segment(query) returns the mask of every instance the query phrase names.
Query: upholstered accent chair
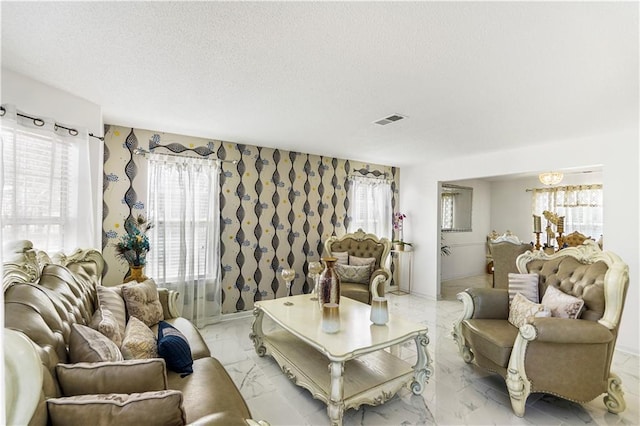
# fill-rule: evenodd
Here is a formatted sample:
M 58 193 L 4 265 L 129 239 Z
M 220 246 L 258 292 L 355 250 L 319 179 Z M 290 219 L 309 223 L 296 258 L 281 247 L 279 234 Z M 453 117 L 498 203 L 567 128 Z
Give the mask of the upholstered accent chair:
M 354 258 L 362 259 L 375 258 L 374 265 L 367 282 L 350 282 L 343 279 L 341 283 L 341 296 L 348 297 L 370 305 L 373 297 L 384 297 L 385 287 L 391 276 L 390 272 L 386 265 L 391 248 L 391 241 L 386 238 L 379 238 L 375 235 L 365 233 L 361 228 L 355 232 L 346 234 L 341 237 L 333 236 L 325 241 L 325 255 L 335 257 L 335 253 L 348 253 L 349 259 L 346 263 L 354 265 Z
M 518 272 L 516 265 L 516 260 L 518 256 L 527 251 L 533 249 L 532 244 L 519 243 L 508 241 L 502 241 L 496 242 L 490 239 L 488 243 L 490 253 L 493 263 L 493 288 L 508 289 L 508 274 Z
M 584 304 L 581 310 L 576 310 L 577 319 L 531 315 L 517 328 L 511 324 L 509 298 L 508 290 L 488 288 L 467 289 L 457 295 L 463 303 L 463 315 L 454 323 L 453 336 L 466 363 L 474 362 L 480 367 L 499 374 L 505 379 L 514 413 L 520 417 L 524 416 L 526 400 L 531 393 L 548 393 L 576 402 L 587 402 L 603 394 L 606 407 L 612 413 L 622 412 L 626 407 L 619 377 L 610 371 L 619 326 L 629 280 L 627 265 L 615 254 L 601 251 L 594 241 L 586 240 L 583 245 L 564 249 L 550 256 L 541 251 L 528 251 L 517 258 L 519 272 L 538 274 L 538 291 L 545 304 L 551 301 L 543 297 L 547 291 L 569 299 L 566 295 L 582 300 Z M 561 291 L 548 290 L 552 287 Z

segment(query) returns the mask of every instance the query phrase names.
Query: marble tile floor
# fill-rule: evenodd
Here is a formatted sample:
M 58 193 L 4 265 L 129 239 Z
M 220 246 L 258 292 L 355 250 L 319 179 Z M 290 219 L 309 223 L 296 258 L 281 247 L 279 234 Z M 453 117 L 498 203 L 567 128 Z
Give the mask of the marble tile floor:
M 429 350 L 434 362 L 434 372 L 422 396 L 415 396 L 407 388 L 381 406 L 365 406 L 345 412 L 344 425 L 486 425 L 640 425 L 640 398 L 639 357 L 619 352 L 615 352 L 613 369 L 622 379 L 627 408 L 621 415 L 614 415 L 607 412 L 601 398 L 581 405 L 548 395 L 535 394 L 529 397 L 524 418 L 516 417 L 512 412 L 505 383 L 500 377 L 463 362 L 450 335 L 452 322 L 461 313 L 461 303 L 454 299 L 434 301 L 411 295 L 398 295 L 388 294 L 391 313 L 427 325 L 429 329 Z M 296 386 L 285 377 L 271 357 L 258 358 L 248 337 L 253 317 L 249 315 L 206 327 L 201 331 L 214 356 L 222 362 L 245 398 L 254 418 L 267 420 L 272 426 L 329 425 L 325 404 L 312 398 L 309 392 Z M 415 347 L 412 341 L 401 348 L 401 358 L 412 362 L 416 359 Z

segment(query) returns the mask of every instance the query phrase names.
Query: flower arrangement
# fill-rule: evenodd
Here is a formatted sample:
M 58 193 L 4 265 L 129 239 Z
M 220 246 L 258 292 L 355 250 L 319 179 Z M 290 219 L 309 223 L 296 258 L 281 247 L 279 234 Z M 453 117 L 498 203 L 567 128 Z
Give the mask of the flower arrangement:
M 144 216 L 140 214 L 135 218 L 130 217 L 126 219 L 124 226 L 127 233 L 121 237 L 120 241 L 115 244 L 116 253 L 118 257 L 126 261 L 131 266 L 144 266 L 146 262 L 146 256 L 150 248 L 149 239 L 146 232 L 153 227 L 152 223 L 147 220 Z
M 403 223 L 404 219 L 408 216 L 400 212 L 396 212 L 393 217 L 393 226 L 394 230 L 397 230 L 400 234 L 403 228 Z
M 397 240 L 393 240 L 392 243 L 398 247 L 398 249 L 403 250 L 405 245 L 411 246 L 412 244 L 403 241 L 403 222 L 407 217 L 404 213 L 396 212 L 393 217 L 393 228 L 396 232 L 397 236 Z

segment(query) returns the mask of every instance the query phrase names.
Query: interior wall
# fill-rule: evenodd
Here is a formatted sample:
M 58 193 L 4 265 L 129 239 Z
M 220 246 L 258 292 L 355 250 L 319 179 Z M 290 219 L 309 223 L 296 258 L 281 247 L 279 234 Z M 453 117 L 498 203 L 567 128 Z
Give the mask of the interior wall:
M 638 220 L 640 199 L 638 128 L 612 133 L 576 139 L 559 140 L 518 149 L 487 153 L 426 164 L 422 163 L 403 167 L 403 195 L 400 207 L 402 211 L 414 212 L 410 228 L 404 234 L 416 242 L 413 292 L 435 300 L 439 296 L 440 288 L 441 258 L 438 254 L 439 242 L 438 182 L 487 177 L 550 170 L 566 169 L 596 165 L 602 165 L 604 193 L 604 222 L 605 248 L 619 255 L 629 265 L 630 282 L 617 345 L 620 349 L 637 354 L 640 350 L 639 312 L 635 306 L 640 297 L 638 282 L 640 228 Z M 553 156 L 544 155 L 545 152 L 554 152 Z
M 379 171 L 393 178 L 394 206 L 398 205 L 399 169 L 387 166 L 254 146 L 117 126 L 108 126 L 105 135 L 105 201 L 103 254 L 107 263 L 106 285 L 121 283 L 129 267 L 115 257 L 113 244 L 124 232 L 122 224 L 129 214 L 146 213 L 147 187 L 147 160 L 131 153 L 138 147 L 148 149 L 150 140 L 164 146 L 172 144 L 193 149 L 213 144 L 213 150 L 219 159 L 238 160 L 238 164 L 222 163 L 221 184 L 221 253 L 223 300 L 222 313 L 231 313 L 253 309 L 254 301 L 284 296 L 287 289 L 278 272 L 284 267 L 292 267 L 298 272 L 292 286 L 294 294 L 306 293 L 311 289 L 306 278 L 308 262 L 320 260 L 324 241 L 331 235 L 344 235 L 349 204 L 348 175 Z M 171 152 L 164 148 L 156 148 L 154 152 Z
M 97 136 L 101 136 L 103 132 L 102 110 L 101 106 L 67 92 L 57 89 L 25 76 L 3 68 L 1 72 L 1 104 L 14 104 L 18 110 L 33 116 L 53 118 L 56 122 L 73 126 L 86 128 L 91 133 Z M 96 160 L 90 164 L 91 176 L 91 188 L 95 189 L 92 195 L 92 206 L 96 218 L 102 218 L 102 189 L 103 161 L 103 143 L 98 139 L 90 138 L 90 157 Z M 95 248 L 99 248 L 100 237 L 102 228 L 101 221 L 97 220 L 94 226 L 94 235 L 92 240 L 96 242 Z
M 446 181 L 451 184 L 473 188 L 472 203 L 472 232 L 443 232 L 444 239 L 443 243 L 450 247 L 451 255 L 441 257 L 441 281 L 480 275 L 486 273 L 486 236 L 490 221 L 491 193 L 491 183 L 483 180 L 463 180 L 459 181 Z

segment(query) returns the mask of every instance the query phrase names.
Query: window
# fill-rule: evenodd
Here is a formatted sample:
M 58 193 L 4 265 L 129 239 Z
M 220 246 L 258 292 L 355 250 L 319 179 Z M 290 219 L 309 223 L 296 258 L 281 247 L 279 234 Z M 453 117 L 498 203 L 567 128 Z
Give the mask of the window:
M 219 247 L 219 167 L 215 161 L 197 158 L 173 157 L 160 154 L 150 154 L 149 159 L 148 191 L 149 201 L 149 216 L 155 225 L 150 231 L 150 250 L 147 263 L 154 278 L 160 286 L 178 291 L 182 312 L 182 316 L 194 322 L 199 327 L 214 322 L 221 314 L 220 260 Z
M 349 215 L 350 219 L 348 232 L 353 232 L 360 228 L 381 238 L 384 237 L 391 239 L 392 235 L 391 227 L 392 221 L 392 210 L 391 201 L 392 195 L 390 182 L 385 179 L 352 176 L 351 178 Z
M 54 122 L 21 118 L 7 106 L 2 121 L 2 146 L 1 153 L 2 203 L 1 208 L 3 241 L 21 240 L 28 239 L 38 248 L 51 253 L 63 250 L 70 251 L 81 246 L 86 247 L 92 245 L 91 237 L 93 220 L 90 207 L 79 208 L 79 200 L 91 200 L 90 184 L 85 184 L 91 179 L 81 177 L 83 164 L 88 164 L 88 137 L 86 133 L 71 136 L 67 130 L 57 129 Z
M 546 210 L 565 217 L 564 225 L 565 235 L 577 231 L 596 240 L 603 234 L 603 192 L 602 185 L 594 185 L 566 186 L 534 189 L 532 197 L 533 214 L 542 216 L 542 212 Z
M 452 229 L 453 227 L 454 198 L 454 194 L 443 192 L 442 195 L 441 209 L 442 225 L 442 229 Z

